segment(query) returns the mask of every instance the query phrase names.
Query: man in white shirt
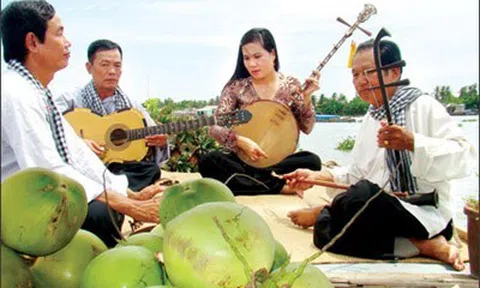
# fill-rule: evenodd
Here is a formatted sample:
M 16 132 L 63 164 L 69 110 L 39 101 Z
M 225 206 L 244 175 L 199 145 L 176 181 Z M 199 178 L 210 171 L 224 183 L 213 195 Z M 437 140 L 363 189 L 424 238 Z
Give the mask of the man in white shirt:
M 110 248 L 116 244 L 114 237 L 119 237 L 112 223 L 107 210 L 105 192 L 108 192 L 108 204 L 116 213 L 117 227 L 123 222 L 123 214 L 128 215 L 139 221 L 159 223 L 158 213 L 159 199 L 151 197 L 162 191 L 160 186 L 150 186 L 135 194 L 127 188 L 128 184 L 126 177 L 110 174 L 99 159 L 77 135 L 59 112 L 53 101 L 51 93 L 47 87 L 55 73 L 68 65 L 70 43 L 64 35 L 64 27 L 53 6 L 44 1 L 15 1 L 7 5 L 3 10 L 1 16 L 1 34 L 4 50 L 4 59 L 8 66 L 2 75 L 1 108 L 1 137 L 1 180 L 20 170 L 31 167 L 43 167 L 71 178 L 82 184 L 89 202 L 88 214 L 82 228 L 97 234 Z M 104 172 L 106 182 L 102 181 Z
M 121 47 L 115 42 L 105 39 L 101 39 L 93 42 L 89 45 L 87 52 L 88 59 L 86 66 L 88 73 L 92 76 L 92 80 L 85 86 L 70 93 L 65 93 L 61 95 L 55 101 L 60 110 L 64 113 L 75 108 L 87 108 L 98 115 L 104 116 L 127 109 L 133 108 L 142 113 L 147 126 L 156 126 L 156 124 L 142 105 L 127 96 L 119 86 L 119 82 L 122 74 L 123 54 Z M 145 139 L 147 144 L 150 148 L 146 156 L 141 161 L 126 161 L 122 163 L 115 162 L 108 164 L 109 170 L 115 174 L 125 174 L 129 181 L 129 188 L 133 190 L 138 191 L 149 185 L 155 183 L 160 177 L 160 167 L 162 162 L 167 160 L 169 156 L 169 149 L 166 135 L 149 135 Z M 91 139 L 83 139 L 94 153 L 101 156 L 105 148 Z
M 284 176 L 291 185 L 302 191 L 312 186 L 301 181 L 307 179 L 339 182 L 351 185 L 347 191 L 336 196 L 330 205 L 289 212 L 292 222 L 304 228 L 314 226 L 314 243 L 320 249 L 333 239 L 365 204 L 385 186 L 386 193 L 379 194 L 328 251 L 367 258 L 401 258 L 423 255 L 438 259 L 461 271 L 464 265 L 457 248 L 447 241 L 453 236 L 453 196 L 449 180 L 468 176 L 477 152 L 464 138 L 461 131 L 442 105 L 432 97 L 415 88 L 392 86 L 385 88 L 394 125 L 388 125 L 385 121 L 385 110 L 374 59 L 373 41 L 368 41 L 359 45 L 353 60 L 352 73 L 354 85 L 359 96 L 371 105 L 363 120 L 355 141 L 353 163 L 347 167 L 319 171 L 299 170 Z M 401 62 L 401 55 L 398 46 L 394 42 L 382 40 L 380 44 L 382 66 Z M 398 197 L 407 194 L 421 195 L 433 191 L 438 193 L 438 207 L 431 205 L 414 205 Z M 381 71 L 386 84 L 400 81 L 402 69 L 401 65 Z

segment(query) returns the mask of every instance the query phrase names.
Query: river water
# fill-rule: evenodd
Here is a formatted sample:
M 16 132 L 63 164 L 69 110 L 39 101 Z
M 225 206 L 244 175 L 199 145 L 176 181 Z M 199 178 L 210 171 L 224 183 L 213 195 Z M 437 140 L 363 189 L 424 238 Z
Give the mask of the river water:
M 299 141 L 299 149 L 311 151 L 319 155 L 323 162 L 330 160 L 334 160 L 341 165 L 345 165 L 349 164 L 352 158 L 351 152 L 343 152 L 335 149 L 339 143 L 349 137 L 355 138 L 356 133 L 361 123 L 357 121 L 353 123 L 331 122 L 317 122 L 311 134 L 307 136 L 302 134 Z M 455 196 L 455 205 L 456 209 L 455 218 L 455 225 L 462 228 L 466 228 L 466 217 L 463 212 L 464 202 L 467 197 L 474 197 L 478 200 L 479 190 L 479 164 L 478 159 L 475 159 L 475 166 L 470 176 L 465 178 L 454 180 L 453 184 Z M 479 143 L 479 115 L 474 116 L 455 116 L 454 118 L 464 133 L 467 139 L 478 151 Z

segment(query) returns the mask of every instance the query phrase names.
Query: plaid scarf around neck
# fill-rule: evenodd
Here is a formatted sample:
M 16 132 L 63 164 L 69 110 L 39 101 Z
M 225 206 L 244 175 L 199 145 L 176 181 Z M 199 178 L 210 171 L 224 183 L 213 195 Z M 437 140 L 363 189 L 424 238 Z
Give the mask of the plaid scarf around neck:
M 49 122 L 53 133 L 53 136 L 57 150 L 65 163 L 71 163 L 67 145 L 64 131 L 61 118 L 61 114 L 57 108 L 54 103 L 52 94 L 48 88 L 44 88 L 41 84 L 24 66 L 24 65 L 16 60 L 10 60 L 8 63 L 8 69 L 14 71 L 36 88 L 40 92 L 45 96 L 46 103 L 48 107 L 49 113 L 51 117 Z
M 398 150 L 399 160 L 392 149 L 386 149 L 385 156 L 387 166 L 391 175 L 395 173 L 394 177 L 391 177 L 390 184 L 392 191 L 403 192 L 408 192 L 410 195 L 415 194 L 418 188 L 415 177 L 411 174 L 410 167 L 412 162 L 409 152 L 405 150 Z M 411 87 L 399 87 L 389 102 L 389 106 L 393 123 L 403 127 L 406 125 L 405 109 L 420 96 L 423 94 L 419 89 Z M 370 105 L 368 113 L 375 119 L 379 121 L 386 119 L 386 114 L 383 104 L 380 108 L 376 108 Z M 408 191 L 401 191 L 401 179 L 405 179 L 407 188 Z M 401 163 L 402 169 L 399 169 L 398 163 Z
M 81 90 L 81 96 L 87 108 L 91 109 L 95 113 L 104 116 L 108 114 L 99 96 L 92 80 Z M 113 96 L 115 105 L 115 112 L 126 108 L 131 108 L 132 106 L 130 102 L 123 91 L 117 86 L 117 87 Z

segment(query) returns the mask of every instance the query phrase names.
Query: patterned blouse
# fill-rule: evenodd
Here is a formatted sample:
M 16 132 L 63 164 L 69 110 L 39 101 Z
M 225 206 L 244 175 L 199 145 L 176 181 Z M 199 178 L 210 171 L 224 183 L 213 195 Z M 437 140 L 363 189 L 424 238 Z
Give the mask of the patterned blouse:
M 227 113 L 242 108 L 251 103 L 261 100 L 253 86 L 251 77 L 238 79 L 231 82 L 223 89 L 218 107 L 215 113 L 218 114 Z M 315 112 L 312 104 L 307 108 L 304 107 L 303 97 L 298 97 L 302 99 L 294 98 L 290 107 L 298 123 L 300 130 L 307 134 L 311 132 L 315 123 Z M 285 76 L 279 72 L 280 86 L 272 100 L 287 105 L 291 101 L 295 92 L 301 85 L 298 79 L 290 76 Z M 216 126 L 210 127 L 210 135 L 226 148 L 237 152 L 237 147 L 236 134 L 231 128 Z

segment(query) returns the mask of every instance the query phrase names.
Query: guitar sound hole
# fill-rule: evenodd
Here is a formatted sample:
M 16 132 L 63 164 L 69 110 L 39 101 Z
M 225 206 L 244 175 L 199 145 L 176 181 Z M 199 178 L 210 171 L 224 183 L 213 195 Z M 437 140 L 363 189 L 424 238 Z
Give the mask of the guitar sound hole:
M 121 129 L 116 129 L 112 131 L 110 139 L 113 144 L 117 146 L 123 145 L 127 140 L 127 135 L 125 131 Z

